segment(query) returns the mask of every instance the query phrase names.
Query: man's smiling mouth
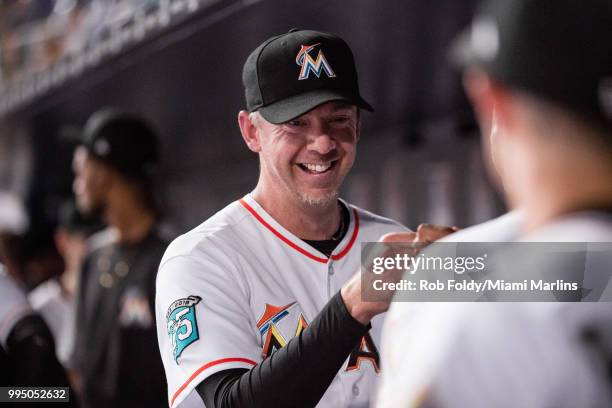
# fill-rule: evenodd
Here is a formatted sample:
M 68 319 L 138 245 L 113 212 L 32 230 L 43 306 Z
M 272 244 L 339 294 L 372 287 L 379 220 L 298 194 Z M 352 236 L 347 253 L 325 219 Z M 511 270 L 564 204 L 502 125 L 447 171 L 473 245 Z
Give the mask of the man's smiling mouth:
M 331 169 L 334 168 L 338 161 L 338 160 L 331 161 L 322 163 L 298 163 L 297 165 L 304 171 L 310 174 L 322 174 L 327 172 Z

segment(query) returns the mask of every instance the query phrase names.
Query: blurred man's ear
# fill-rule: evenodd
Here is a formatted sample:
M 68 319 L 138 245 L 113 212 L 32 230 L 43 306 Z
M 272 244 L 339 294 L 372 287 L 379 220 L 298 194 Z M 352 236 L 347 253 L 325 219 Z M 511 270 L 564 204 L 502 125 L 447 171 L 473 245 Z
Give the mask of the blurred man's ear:
M 250 115 L 248 111 L 243 110 L 238 113 L 238 122 L 242 136 L 246 144 L 251 151 L 258 153 L 261 149 L 261 144 L 259 139 L 258 130 L 255 121 L 256 117 L 254 115 Z
M 514 114 L 512 108 L 512 95 L 505 87 L 490 78 L 487 74 L 480 70 L 476 69 L 469 69 L 464 76 L 464 86 L 473 106 L 479 122 L 483 135 L 490 135 L 492 130 L 494 115 L 497 126 L 503 129 L 511 129 L 515 121 Z
M 500 191 L 504 191 L 503 168 L 499 151 L 504 142 L 499 140 L 499 133 L 503 127 L 500 121 L 500 110 L 502 115 L 508 116 L 507 106 L 502 89 L 489 79 L 487 75 L 481 71 L 475 70 L 466 71 L 464 78 L 464 86 L 470 98 L 479 123 L 482 135 L 481 139 L 482 145 L 482 150 L 484 162 L 491 181 Z
M 492 127 L 492 120 L 494 111 L 495 103 L 490 81 L 487 75 L 483 71 L 472 69 L 467 71 L 464 75 L 463 81 L 466 92 L 471 101 L 481 129 L 482 135 L 490 135 Z
M 487 76 L 484 72 L 477 70 L 469 70 L 464 77 L 464 85 L 474 108 L 481 128 L 484 152 L 489 174 L 491 179 L 505 196 L 507 205 L 511 208 L 515 207 L 518 201 L 517 196 L 525 183 L 527 167 L 525 145 L 525 120 L 521 116 L 522 109 L 519 103 L 519 96 L 511 90 Z M 497 130 L 492 134 L 494 124 Z

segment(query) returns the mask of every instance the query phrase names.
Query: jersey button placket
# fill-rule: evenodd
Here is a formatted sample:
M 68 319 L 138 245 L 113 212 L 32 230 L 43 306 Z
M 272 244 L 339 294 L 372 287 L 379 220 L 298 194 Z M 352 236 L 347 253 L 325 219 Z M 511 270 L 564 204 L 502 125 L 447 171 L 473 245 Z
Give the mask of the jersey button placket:
M 334 280 L 334 267 L 332 259 L 330 258 L 328 262 L 327 275 L 327 298 L 330 299 L 334 293 L 335 289 Z

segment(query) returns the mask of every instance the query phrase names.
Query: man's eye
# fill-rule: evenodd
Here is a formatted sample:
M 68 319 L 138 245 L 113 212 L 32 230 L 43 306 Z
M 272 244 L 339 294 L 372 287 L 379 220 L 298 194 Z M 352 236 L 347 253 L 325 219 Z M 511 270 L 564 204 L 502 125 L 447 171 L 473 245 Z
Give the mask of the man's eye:
M 303 121 L 295 119 L 296 120 L 291 120 L 287 122 L 288 125 L 293 126 L 301 126 L 303 125 Z
M 337 117 L 331 119 L 331 123 L 338 124 L 344 124 L 349 122 L 351 118 L 347 117 Z

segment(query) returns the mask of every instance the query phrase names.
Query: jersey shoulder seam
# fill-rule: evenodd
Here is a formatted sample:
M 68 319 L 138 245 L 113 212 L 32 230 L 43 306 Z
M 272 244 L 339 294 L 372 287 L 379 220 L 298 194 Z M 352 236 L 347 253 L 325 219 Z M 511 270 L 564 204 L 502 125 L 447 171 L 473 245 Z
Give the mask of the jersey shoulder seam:
M 349 203 L 348 205 L 352 208 L 357 211 L 362 221 L 369 222 L 373 222 L 379 224 L 387 224 L 396 225 L 405 229 L 409 229 L 399 222 L 393 219 L 379 215 L 370 211 L 364 209 L 355 205 Z
M 190 231 L 178 237 L 177 239 L 192 239 L 196 241 L 187 249 L 163 259 L 159 266 L 159 269 L 168 262 L 174 259 L 183 257 L 196 262 L 200 263 L 198 257 L 194 257 L 190 256 L 195 249 L 199 247 L 208 240 L 207 245 L 215 245 L 215 243 L 210 241 L 213 240 L 220 234 L 232 230 L 246 219 L 248 219 L 248 213 L 245 211 L 235 219 L 219 228 L 208 231 L 201 231 L 200 228 L 207 228 L 203 226 L 206 221 Z M 188 237 L 188 235 L 201 235 L 195 238 Z

